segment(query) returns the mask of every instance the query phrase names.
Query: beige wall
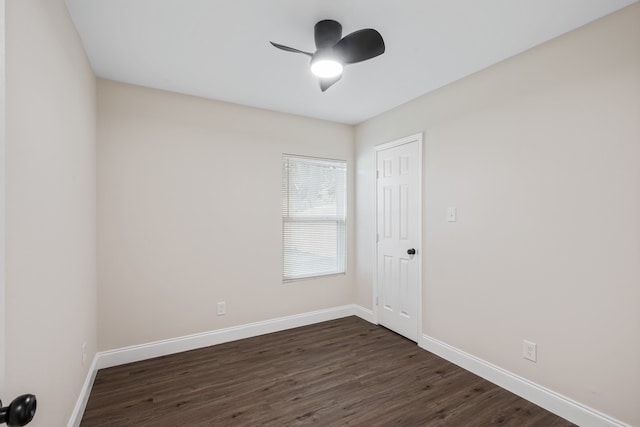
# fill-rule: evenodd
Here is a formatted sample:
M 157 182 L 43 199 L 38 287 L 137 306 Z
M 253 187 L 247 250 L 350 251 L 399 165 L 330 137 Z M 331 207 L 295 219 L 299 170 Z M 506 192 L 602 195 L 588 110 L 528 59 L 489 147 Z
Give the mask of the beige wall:
M 5 227 L 6 208 L 5 199 L 5 143 L 6 131 L 5 108 L 6 102 L 5 91 L 6 87 L 5 70 L 5 0 L 0 0 L 0 397 L 4 395 L 5 387 L 5 297 L 5 240 L 6 242 Z
M 36 393 L 39 408 L 32 426 L 63 426 L 68 421 L 95 353 L 97 328 L 96 319 L 95 143 L 95 79 L 62 0 L 7 0 L 6 5 L 6 327 L 6 385 L 3 397 L 8 400 L 27 392 Z M 87 342 L 87 363 L 82 365 L 82 345 Z
M 353 127 L 99 80 L 98 87 L 98 239 L 99 309 L 99 349 L 106 350 L 353 303 L 353 258 L 350 254 L 347 275 L 283 284 L 281 278 L 281 154 L 288 153 L 344 159 L 353 167 Z M 218 301 L 226 301 L 227 315 L 215 315 Z M 349 254 L 353 253 L 353 226 L 349 222 Z M 353 173 L 349 173 L 349 188 L 353 190 Z M 353 209 L 353 197 L 349 195 L 349 206 Z
M 418 99 L 364 123 L 356 128 L 357 194 L 357 303 L 371 308 L 372 234 L 372 146 L 424 130 L 424 224 L 423 329 L 424 333 L 628 423 L 640 426 L 637 391 L 640 380 L 640 99 L 640 3 Z M 527 362 L 521 356 L 523 338 L 538 343 L 538 363 Z M 458 222 L 446 223 L 446 207 L 457 206 Z

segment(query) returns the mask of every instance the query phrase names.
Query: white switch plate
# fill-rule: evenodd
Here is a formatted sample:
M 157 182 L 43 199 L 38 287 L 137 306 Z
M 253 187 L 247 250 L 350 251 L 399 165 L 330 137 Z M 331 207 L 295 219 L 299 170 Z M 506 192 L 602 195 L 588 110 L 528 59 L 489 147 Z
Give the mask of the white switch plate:
M 537 361 L 537 344 L 526 340 L 523 340 L 523 357 L 528 360 L 535 362 Z
M 218 302 L 217 305 L 217 314 L 218 316 L 223 315 L 226 313 L 226 303 L 224 302 Z
M 447 210 L 447 221 L 450 222 L 456 222 L 456 207 L 448 207 Z

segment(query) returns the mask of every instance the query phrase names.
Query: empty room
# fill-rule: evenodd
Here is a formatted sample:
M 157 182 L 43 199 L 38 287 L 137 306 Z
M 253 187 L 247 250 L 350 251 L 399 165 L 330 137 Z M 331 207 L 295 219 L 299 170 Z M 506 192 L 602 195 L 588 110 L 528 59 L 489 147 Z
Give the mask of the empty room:
M 0 426 L 435 426 L 640 427 L 640 106 L 640 3 L 636 0 L 346 0 L 180 0 L 0 0 Z

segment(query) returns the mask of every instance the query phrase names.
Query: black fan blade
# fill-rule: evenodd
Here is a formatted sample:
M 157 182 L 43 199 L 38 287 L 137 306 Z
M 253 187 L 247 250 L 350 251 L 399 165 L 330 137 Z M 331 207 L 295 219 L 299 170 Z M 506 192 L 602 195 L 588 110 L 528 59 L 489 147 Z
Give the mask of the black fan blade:
M 342 37 L 342 28 L 341 24 L 333 20 L 322 20 L 315 24 L 314 31 L 314 35 L 316 47 L 318 49 L 326 48 L 334 46 Z
M 385 45 L 382 37 L 379 32 L 373 29 L 363 29 L 354 32 L 346 36 L 335 45 L 334 50 L 341 58 L 344 64 L 351 64 L 373 58 L 385 52 Z
M 330 78 L 320 78 L 319 80 L 321 91 L 324 92 L 330 87 L 341 79 L 342 75 L 338 75 L 338 76 Z
M 311 53 L 303 51 L 290 47 L 279 44 L 273 42 L 269 42 L 275 47 L 281 49 L 285 51 L 304 54 L 310 57 L 314 55 Z

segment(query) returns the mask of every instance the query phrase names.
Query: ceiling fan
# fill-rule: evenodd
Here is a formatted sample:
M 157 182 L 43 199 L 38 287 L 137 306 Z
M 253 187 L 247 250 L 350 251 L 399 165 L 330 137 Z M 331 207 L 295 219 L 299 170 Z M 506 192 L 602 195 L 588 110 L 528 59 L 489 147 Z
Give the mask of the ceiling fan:
M 342 25 L 335 20 L 323 20 L 316 23 L 314 29 L 314 34 L 316 49 L 314 53 L 304 51 L 276 43 L 270 42 L 274 47 L 290 52 L 300 53 L 311 57 L 310 67 L 313 74 L 319 77 L 320 88 L 323 92 L 341 79 L 344 65 L 352 64 L 370 59 L 380 55 L 385 52 L 385 45 L 382 37 L 379 32 L 373 29 L 364 29 L 353 32 L 342 38 Z

